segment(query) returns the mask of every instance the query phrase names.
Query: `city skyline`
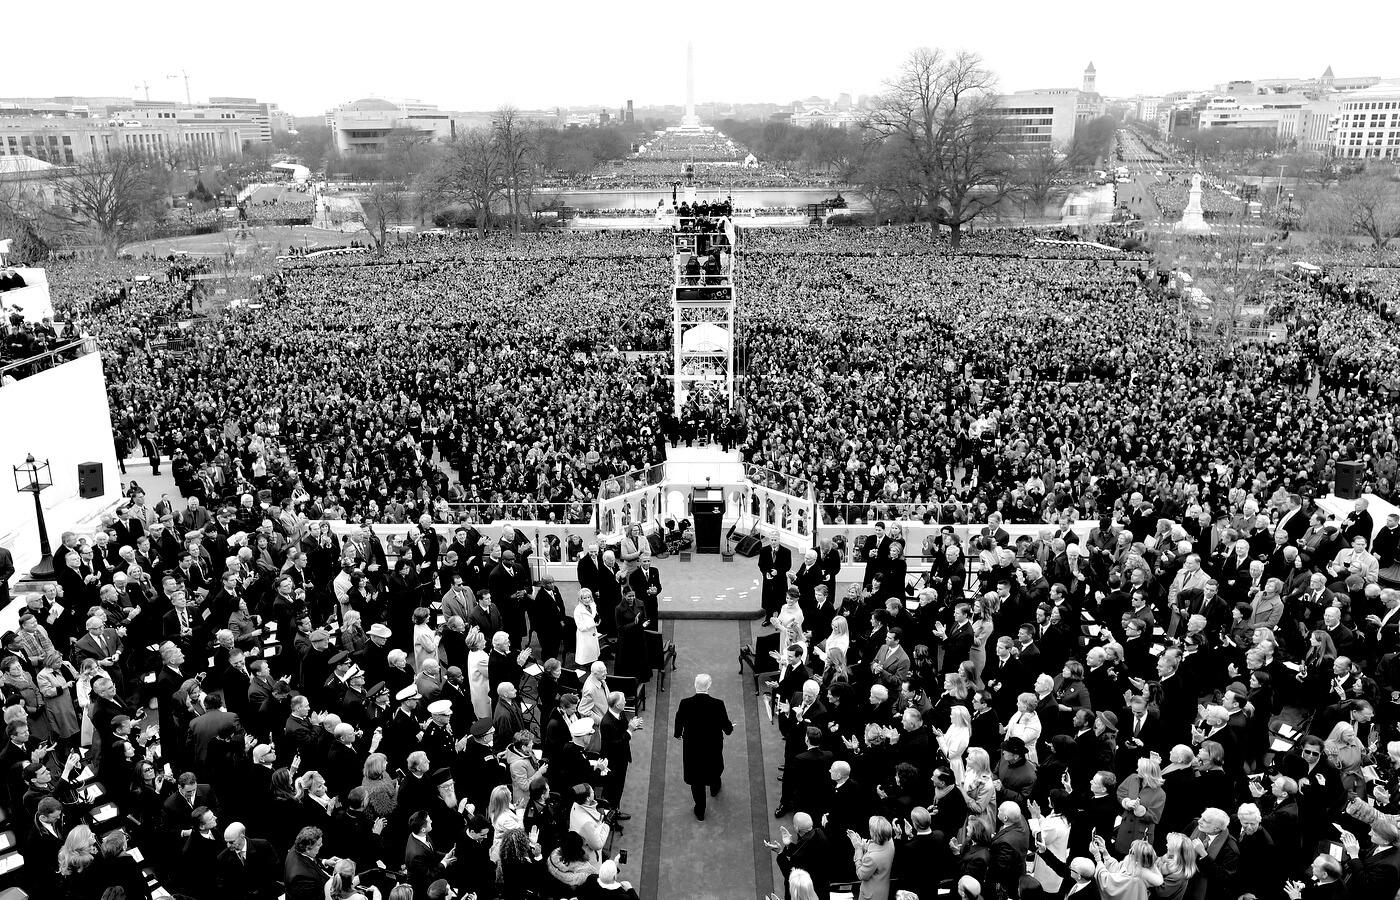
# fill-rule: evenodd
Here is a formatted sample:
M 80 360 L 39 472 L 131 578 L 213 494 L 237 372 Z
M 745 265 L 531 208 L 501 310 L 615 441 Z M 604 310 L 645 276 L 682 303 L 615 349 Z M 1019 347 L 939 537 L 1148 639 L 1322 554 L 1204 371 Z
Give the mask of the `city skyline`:
M 1003 92 L 1079 85 L 1082 68 L 1093 59 L 1103 96 L 1157 96 L 1177 90 L 1202 90 L 1236 79 L 1318 76 L 1330 64 L 1340 76 L 1400 77 L 1384 44 L 1355 47 L 1325 25 L 1311 30 L 1306 46 L 1294 46 L 1293 27 L 1282 21 L 1251 23 L 1250 41 L 1231 40 L 1228 53 L 1219 52 L 1225 39 L 1198 25 L 1218 19 L 1218 7 L 1194 0 L 1175 5 L 1170 24 L 1150 14 L 1117 13 L 1112 18 L 1035 21 L 1045 7 L 1016 0 L 999 10 L 998 21 L 1029 22 L 1023 30 L 991 30 L 974 9 L 936 9 L 904 1 L 886 2 L 851 20 L 795 21 L 782 8 L 747 8 L 738 28 L 702 32 L 683 15 L 625 0 L 613 6 L 605 25 L 571 7 L 546 1 L 548 30 L 519 41 L 466 41 L 467 55 L 425 52 L 420 44 L 391 42 L 379 50 L 356 44 L 356 52 L 379 54 L 379 65 L 337 64 L 334 45 L 359 35 L 334 28 L 307 40 L 316 51 L 301 52 L 294 32 L 264 31 L 277 50 L 260 53 L 256 27 L 238 41 L 246 66 L 191 48 L 178 34 L 225 32 L 226 20 L 202 8 L 180 7 L 179 15 L 143 17 L 139 24 L 83 22 L 65 36 L 63 66 L 53 66 L 54 46 L 24 41 L 12 48 L 3 92 L 9 96 L 99 95 L 145 97 L 180 102 L 185 95 L 184 71 L 196 104 L 218 95 L 258 96 L 299 117 L 313 116 L 360 97 L 411 97 L 448 110 L 488 110 L 508 103 L 524 109 L 594 106 L 612 110 L 632 99 L 638 107 L 683 106 L 686 93 L 685 43 L 694 43 L 696 103 L 789 103 L 798 97 L 876 94 L 911 50 L 922 45 L 981 53 Z M 500 13 L 444 9 L 433 14 L 445 33 L 506 32 L 515 23 Z M 161 54 L 109 55 L 112 39 L 161 47 Z M 245 21 L 275 21 L 287 8 L 253 1 L 270 16 L 242 16 Z

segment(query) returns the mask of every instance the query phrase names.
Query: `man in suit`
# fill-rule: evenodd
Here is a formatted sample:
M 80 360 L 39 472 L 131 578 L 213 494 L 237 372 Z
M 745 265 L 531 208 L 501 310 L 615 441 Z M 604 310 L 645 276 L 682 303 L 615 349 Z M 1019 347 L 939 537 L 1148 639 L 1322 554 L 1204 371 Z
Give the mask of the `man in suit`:
M 808 725 L 804 732 L 805 749 L 796 755 L 786 770 L 784 784 L 791 782 L 790 807 L 819 819 L 829 810 L 832 785 L 829 772 L 836 755 L 831 751 L 822 749 L 823 729 L 814 725 Z
M 811 615 L 816 606 L 815 593 L 815 586 L 824 583 L 824 575 L 816 549 L 807 549 L 802 563 L 793 577 L 793 584 L 798 588 L 800 605 L 806 615 Z
M 1354 507 L 1343 522 L 1341 526 L 1341 538 L 1345 544 L 1351 544 L 1356 537 L 1362 537 L 1365 542 L 1363 547 L 1369 547 L 1374 530 L 1374 526 L 1372 517 L 1368 510 L 1368 501 L 1364 498 L 1357 498 L 1354 503 Z
M 791 568 L 791 552 L 782 544 L 776 531 L 772 531 L 764 535 L 764 541 L 759 553 L 759 568 L 761 576 L 761 601 L 763 616 L 762 627 L 769 627 L 771 616 L 777 613 L 784 604 L 788 585 L 788 573 Z M 882 534 L 884 526 L 877 526 Z M 867 565 L 867 572 L 874 573 Z M 870 580 L 867 574 L 867 586 Z
M 724 702 L 709 695 L 712 679 L 708 674 L 698 674 L 695 679 L 695 693 L 679 703 L 676 715 L 674 737 L 683 740 L 683 767 L 685 782 L 691 786 L 696 818 L 702 822 L 705 817 L 706 804 L 705 787 L 709 788 L 710 796 L 717 796 L 720 791 L 724 766 L 723 751 L 723 737 L 733 733 L 733 725 L 728 716 Z
M 646 610 L 648 622 L 655 628 L 659 620 L 659 599 L 661 587 L 659 572 L 653 567 L 649 556 L 644 556 L 638 562 L 638 568 L 631 572 L 628 578 L 628 585 L 642 602 Z
M 176 791 L 166 798 L 162 806 L 162 826 L 167 835 L 181 843 L 193 833 L 194 824 L 192 815 L 195 810 L 204 807 L 217 812 L 220 805 L 210 785 L 198 782 L 193 772 L 184 772 L 178 776 L 176 783 Z
M 222 754 L 211 755 L 211 748 L 217 739 L 231 739 L 242 734 L 239 716 L 223 709 L 223 698 L 218 692 L 205 695 L 205 711 L 191 722 L 186 732 L 187 750 L 193 771 L 200 777 L 209 777 L 208 764 L 221 760 Z
M 804 785 L 803 779 L 793 774 L 796 757 L 812 747 L 808 740 L 808 729 L 817 727 L 819 736 L 827 717 L 826 709 L 820 698 L 820 683 L 812 678 L 805 681 L 800 692 L 793 695 L 790 702 L 779 700 L 778 705 L 780 729 L 785 738 L 785 765 L 789 774 L 785 780 L 779 805 L 774 814 L 776 818 L 781 818 L 795 809 L 808 807 L 798 807 Z
M 86 621 L 86 632 L 75 644 L 75 657 L 80 665 L 84 659 L 91 658 L 97 660 L 104 673 L 114 682 L 119 693 L 124 692 L 124 678 L 119 661 L 124 653 L 121 639 L 116 630 L 105 627 L 105 620 L 99 616 L 91 616 Z
M 599 595 L 603 566 L 598 544 L 595 542 L 588 545 L 586 553 L 579 557 L 576 567 L 578 581 L 580 588 L 586 588 L 593 592 L 595 598 Z
M 409 835 L 406 841 L 404 855 L 404 866 L 415 895 L 426 897 L 429 884 L 442 876 L 443 870 L 455 861 L 455 848 L 450 848 L 445 854 L 435 849 L 431 836 L 433 825 L 431 817 L 427 811 L 419 810 L 410 815 L 408 822 Z
M 777 862 L 786 885 L 792 869 L 802 869 L 812 876 L 812 882 L 819 900 L 827 900 L 830 895 L 830 846 L 822 829 L 814 826 L 813 817 L 804 812 L 799 812 L 793 818 L 794 833 L 790 833 L 785 827 L 781 830 L 781 841 L 765 841 L 765 846 L 777 854 Z M 790 888 L 786 896 L 791 897 Z
M 632 760 L 631 747 L 631 726 L 625 715 L 625 697 L 623 693 L 615 691 L 608 694 L 608 709 L 598 726 L 601 736 L 600 754 L 608 763 L 608 771 L 603 780 L 601 792 L 604 800 L 618 812 L 618 819 L 627 819 L 631 816 L 622 812 L 620 806 L 628 768 Z
M 1239 851 L 1238 844 L 1228 831 L 1229 815 L 1219 808 L 1207 807 L 1188 830 L 1197 853 L 1198 885 L 1194 890 L 1201 900 L 1234 900 L 1238 893 L 1236 882 L 1239 864 Z
M 266 840 L 247 837 L 244 825 L 235 821 L 224 830 L 225 849 L 217 855 L 215 867 L 215 881 L 221 895 L 232 900 L 273 900 L 281 894 L 280 876 L 283 863 L 274 847 Z
M 871 665 L 871 670 L 875 678 L 889 687 L 896 687 L 909 673 L 911 664 L 907 654 L 899 644 L 904 630 L 898 627 L 891 627 L 886 630 L 884 643 L 876 653 Z
M 943 644 L 943 657 L 939 669 L 942 674 L 956 672 L 963 662 L 968 659 L 972 650 L 974 641 L 971 625 L 971 606 L 966 603 L 959 603 L 953 609 L 953 627 L 949 629 L 941 623 L 935 626 L 934 638 Z
M 1400 845 L 1400 831 L 1391 817 L 1379 815 L 1371 822 L 1369 835 L 1371 847 L 1364 855 L 1355 836 L 1347 831 L 1341 834 L 1345 857 L 1344 863 L 1345 881 L 1349 900 L 1392 900 L 1400 888 Z
M 316 859 L 322 849 L 323 833 L 318 827 L 308 826 L 300 830 L 283 866 L 283 881 L 285 885 L 285 900 L 324 900 L 325 888 L 328 876 Z
M 1309 527 L 1309 517 L 1303 512 L 1301 496 L 1295 493 L 1288 495 L 1283 505 L 1283 513 L 1275 527 L 1284 530 L 1292 543 L 1298 543 Z

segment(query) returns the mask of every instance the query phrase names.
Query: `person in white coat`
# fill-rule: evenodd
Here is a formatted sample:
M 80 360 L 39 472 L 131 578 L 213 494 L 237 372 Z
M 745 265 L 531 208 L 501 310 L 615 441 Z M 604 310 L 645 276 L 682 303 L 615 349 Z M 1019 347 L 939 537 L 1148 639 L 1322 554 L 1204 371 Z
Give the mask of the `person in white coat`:
M 574 787 L 574 803 L 571 809 L 569 820 L 569 830 L 578 833 L 584 840 L 586 858 L 596 866 L 601 866 L 604 860 L 604 849 L 607 843 L 611 827 L 603 821 L 603 814 L 597 807 L 592 785 L 582 784 Z
M 580 590 L 578 603 L 573 613 L 576 629 L 575 665 L 580 667 L 589 665 L 600 658 L 600 651 L 597 612 L 592 591 L 586 588 Z
M 486 639 L 477 628 L 473 626 L 465 641 L 468 649 L 467 669 L 470 697 L 474 713 L 477 719 L 488 718 L 492 716 L 492 703 L 490 695 L 489 672 L 489 654 L 486 649 Z

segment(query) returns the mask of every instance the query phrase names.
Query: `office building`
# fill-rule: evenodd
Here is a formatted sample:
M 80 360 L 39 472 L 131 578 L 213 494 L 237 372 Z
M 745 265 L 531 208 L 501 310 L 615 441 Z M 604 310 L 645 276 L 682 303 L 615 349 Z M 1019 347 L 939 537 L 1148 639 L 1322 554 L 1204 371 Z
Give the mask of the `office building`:
M 448 140 L 454 133 L 452 114 L 416 100 L 393 101 L 380 98 L 364 98 L 341 106 L 327 113 L 326 120 L 334 135 L 338 151 L 344 155 L 381 155 L 388 152 L 390 132 L 406 131 L 428 136 L 437 140 Z
M 1346 158 L 1400 160 L 1400 81 L 1388 83 L 1380 83 L 1362 90 L 1346 94 L 1338 99 L 1338 117 L 1332 143 L 1333 155 Z
M 1014 149 L 1034 149 L 1045 147 L 1061 150 L 1067 148 L 1073 137 L 1078 118 L 1079 103 L 1081 92 L 1073 89 L 1043 89 L 1018 92 L 1000 96 L 996 107 L 989 113 L 1002 121 L 1005 128 L 1007 144 Z

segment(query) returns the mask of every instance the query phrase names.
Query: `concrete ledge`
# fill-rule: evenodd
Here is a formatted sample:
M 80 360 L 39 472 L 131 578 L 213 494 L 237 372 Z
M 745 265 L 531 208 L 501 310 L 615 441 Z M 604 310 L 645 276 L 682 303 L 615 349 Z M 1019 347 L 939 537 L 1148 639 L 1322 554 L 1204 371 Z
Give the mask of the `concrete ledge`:
M 658 615 L 661 620 L 671 619 L 678 620 L 731 620 L 740 621 L 761 619 L 764 615 L 761 610 L 738 611 L 734 610 L 713 610 L 709 611 L 699 610 L 659 610 Z

